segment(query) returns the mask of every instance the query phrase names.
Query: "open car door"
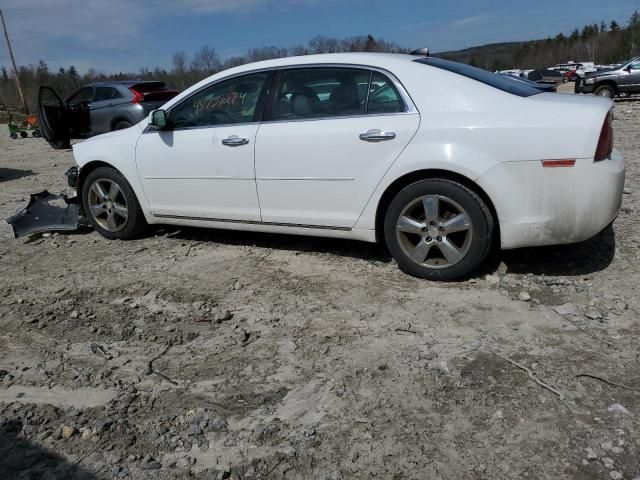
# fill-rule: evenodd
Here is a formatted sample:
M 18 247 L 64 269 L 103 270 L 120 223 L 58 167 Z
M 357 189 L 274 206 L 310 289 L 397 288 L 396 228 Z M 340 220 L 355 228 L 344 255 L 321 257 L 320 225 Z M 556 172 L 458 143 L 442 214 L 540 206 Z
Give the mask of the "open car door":
M 45 86 L 41 86 L 39 90 L 38 105 L 42 135 L 54 149 L 60 149 L 69 148 L 70 144 L 70 130 L 69 119 L 67 108 L 55 90 L 50 87 Z

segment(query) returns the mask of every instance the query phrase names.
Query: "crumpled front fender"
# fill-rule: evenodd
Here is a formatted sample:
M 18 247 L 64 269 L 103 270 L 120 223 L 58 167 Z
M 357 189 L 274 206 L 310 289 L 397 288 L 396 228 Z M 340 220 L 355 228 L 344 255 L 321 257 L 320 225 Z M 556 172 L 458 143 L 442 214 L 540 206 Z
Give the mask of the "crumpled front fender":
M 78 229 L 79 221 L 79 214 L 78 197 L 72 197 L 70 198 L 63 194 L 56 195 L 44 190 L 43 192 L 31 195 L 30 201 L 24 209 L 13 216 L 5 220 L 13 229 L 14 237 L 18 238 L 37 233 L 49 231 L 72 231 Z

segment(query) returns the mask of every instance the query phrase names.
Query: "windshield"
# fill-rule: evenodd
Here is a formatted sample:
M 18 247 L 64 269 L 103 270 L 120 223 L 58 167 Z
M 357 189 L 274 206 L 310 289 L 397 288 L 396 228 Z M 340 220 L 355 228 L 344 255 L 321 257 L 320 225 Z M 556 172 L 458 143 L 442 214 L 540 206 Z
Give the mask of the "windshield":
M 432 57 L 428 57 L 415 60 L 417 62 L 464 76 L 508 93 L 523 97 L 527 97 L 542 93 L 539 89 L 522 82 L 516 82 L 510 79 L 505 78 L 505 76 L 487 71 L 482 69 L 464 64 Z

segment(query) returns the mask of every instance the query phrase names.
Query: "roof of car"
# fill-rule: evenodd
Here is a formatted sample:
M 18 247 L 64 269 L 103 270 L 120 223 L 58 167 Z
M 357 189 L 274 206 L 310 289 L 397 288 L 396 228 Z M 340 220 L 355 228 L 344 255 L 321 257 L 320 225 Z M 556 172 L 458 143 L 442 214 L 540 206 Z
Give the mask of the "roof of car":
M 352 53 L 334 53 L 310 55 L 280 58 L 246 64 L 226 71 L 225 73 L 241 73 L 241 72 L 261 69 L 283 67 L 297 65 L 328 64 L 341 64 L 364 65 L 378 67 L 384 67 L 392 63 L 414 60 L 422 57 L 415 55 L 388 53 L 368 53 L 354 52 Z
M 126 87 L 138 84 L 151 83 L 163 83 L 158 81 L 138 80 L 121 80 L 119 81 L 111 81 L 93 82 L 92 85 L 97 86 L 102 86 L 121 85 Z

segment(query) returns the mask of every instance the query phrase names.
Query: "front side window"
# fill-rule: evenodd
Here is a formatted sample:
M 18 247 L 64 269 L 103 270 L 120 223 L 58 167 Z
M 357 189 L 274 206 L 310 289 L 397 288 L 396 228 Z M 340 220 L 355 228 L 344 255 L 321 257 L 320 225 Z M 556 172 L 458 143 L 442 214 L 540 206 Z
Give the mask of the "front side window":
M 629 66 L 631 70 L 640 70 L 640 60 L 638 61 L 636 61 L 630 64 Z
M 258 103 L 265 83 L 271 74 L 263 72 L 236 78 L 213 85 L 193 95 L 173 108 L 170 113 L 170 118 L 175 129 L 246 123 L 257 121 L 258 109 Z
M 363 115 L 366 107 L 366 95 L 371 75 L 367 70 L 343 68 L 308 68 L 287 71 L 283 73 L 277 94 L 274 115 L 274 120 L 293 120 L 329 117 Z
M 84 87 L 74 94 L 67 102 L 70 105 L 75 105 L 83 103 L 90 103 L 92 99 L 93 95 L 93 91 L 91 87 Z

